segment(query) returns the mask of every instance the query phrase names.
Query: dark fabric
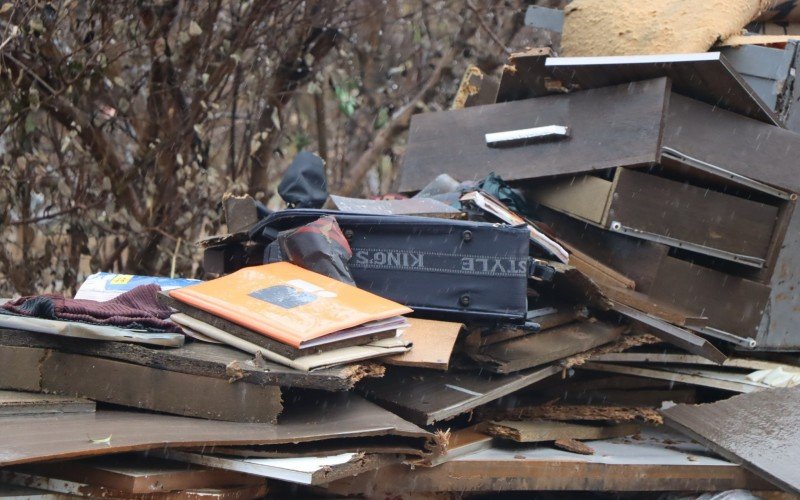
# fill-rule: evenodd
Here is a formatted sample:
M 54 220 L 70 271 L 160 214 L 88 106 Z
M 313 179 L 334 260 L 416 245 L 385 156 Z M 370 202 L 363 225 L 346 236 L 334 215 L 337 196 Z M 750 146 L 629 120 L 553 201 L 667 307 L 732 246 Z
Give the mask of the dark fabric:
M 516 213 L 530 218 L 531 212 L 529 207 L 523 198 L 519 195 L 499 176 L 493 172 L 484 179 L 478 183 L 478 187 L 482 190 L 500 201 L 504 204 L 511 210 Z
M 278 187 L 278 192 L 282 199 L 288 204 L 289 208 L 321 208 L 324 204 L 328 197 L 327 184 L 324 163 L 320 157 L 309 152 L 301 151 L 296 155 L 283 177 Z
M 285 260 L 309 270 L 355 286 L 354 281 L 347 264 L 352 256 L 352 251 L 335 218 L 331 216 L 323 216 L 315 221 L 295 229 L 280 232 L 277 241 L 279 245 L 281 254 Z
M 141 329 L 176 332 L 181 332 L 180 328 L 168 319 L 172 311 L 157 300 L 157 293 L 161 290 L 158 285 L 150 284 L 137 287 L 113 299 L 103 302 L 79 299 L 69 299 L 59 295 L 52 294 L 24 297 L 5 303 L 0 307 L 11 313 L 42 318 L 81 322 L 134 329 Z

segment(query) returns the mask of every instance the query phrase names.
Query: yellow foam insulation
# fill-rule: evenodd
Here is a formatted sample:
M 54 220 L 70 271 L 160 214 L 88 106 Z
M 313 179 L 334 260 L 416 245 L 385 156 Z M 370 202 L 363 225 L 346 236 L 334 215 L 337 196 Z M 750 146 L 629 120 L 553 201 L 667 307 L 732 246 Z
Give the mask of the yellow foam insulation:
M 561 49 L 561 56 L 598 56 L 705 52 L 717 42 L 741 33 L 743 27 L 771 5 L 771 0 L 575 0 L 566 7 Z

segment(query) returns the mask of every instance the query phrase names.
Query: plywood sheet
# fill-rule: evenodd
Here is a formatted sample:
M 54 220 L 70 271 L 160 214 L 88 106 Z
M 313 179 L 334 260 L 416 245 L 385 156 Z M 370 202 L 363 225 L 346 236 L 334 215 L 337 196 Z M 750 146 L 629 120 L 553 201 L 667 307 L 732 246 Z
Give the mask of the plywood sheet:
M 492 375 L 470 372 L 460 373 L 420 372 L 416 370 L 398 367 L 388 369 L 384 378 L 365 380 L 356 388 L 367 398 L 420 425 L 429 425 L 435 422 L 449 419 L 469 411 L 477 407 L 529 386 L 561 371 L 561 367 L 550 366 L 542 368 L 530 370 L 510 375 Z
M 412 349 L 404 354 L 387 357 L 381 360 L 389 365 L 407 366 L 442 370 L 446 371 L 449 366 L 450 358 L 460 331 L 463 327 L 462 323 L 447 322 L 414 318 L 407 318 L 410 326 L 403 331 L 403 338 L 407 341 L 412 343 Z
M 751 394 L 738 396 L 713 403 L 693 406 L 681 405 L 661 411 L 667 424 L 687 434 L 730 460 L 739 463 L 779 487 L 795 494 L 800 494 L 800 469 L 797 465 L 800 461 L 800 428 L 797 424 L 800 419 L 800 388 L 786 389 L 771 389 Z
M 613 341 L 619 337 L 624 327 L 611 325 L 595 320 L 594 321 L 576 322 L 519 338 L 486 346 L 478 351 L 469 355 L 489 370 L 498 373 L 512 373 L 562 359 L 588 350 Z
M 420 449 L 431 434 L 354 394 L 329 394 L 314 392 L 293 399 L 291 408 L 287 409 L 278 424 L 245 423 L 225 422 L 147 413 L 101 410 L 91 414 L 42 415 L 34 419 L 27 417 L 0 417 L 0 466 L 51 460 L 59 460 L 168 447 L 193 447 L 259 445 L 311 442 L 335 438 L 355 439 L 361 437 L 392 435 L 417 439 Z
M 23 362 L 18 353 L 7 355 L 22 369 L 14 373 L 15 387 L 36 391 L 39 387 L 38 362 L 44 355 L 46 349 L 53 349 L 63 352 L 101 357 L 183 373 L 212 377 L 227 380 L 231 378 L 226 367 L 233 362 L 237 362 L 241 371 L 241 381 L 262 386 L 275 385 L 336 391 L 348 390 L 363 376 L 380 376 L 382 369 L 371 364 L 355 364 L 309 372 L 292 369 L 275 363 L 263 362 L 260 367 L 248 363 L 252 355 L 226 346 L 194 342 L 174 349 L 156 349 L 130 344 L 72 339 L 62 339 L 42 334 L 0 329 L 0 345 L 39 348 L 40 352 L 28 351 L 28 359 Z M 0 363 L 6 360 L 0 356 Z
M 508 181 L 522 180 L 562 174 L 572 174 L 624 165 L 644 165 L 654 163 L 660 155 L 661 121 L 667 101 L 668 82 L 665 78 L 545 98 L 433 113 L 418 114 L 412 118 L 407 149 L 400 174 L 399 190 L 404 192 L 420 190 L 443 171 L 460 180 L 481 179 L 493 171 Z M 547 125 L 564 125 L 570 127 L 570 137 L 561 141 L 536 143 L 515 147 L 491 148 L 486 145 L 485 134 Z

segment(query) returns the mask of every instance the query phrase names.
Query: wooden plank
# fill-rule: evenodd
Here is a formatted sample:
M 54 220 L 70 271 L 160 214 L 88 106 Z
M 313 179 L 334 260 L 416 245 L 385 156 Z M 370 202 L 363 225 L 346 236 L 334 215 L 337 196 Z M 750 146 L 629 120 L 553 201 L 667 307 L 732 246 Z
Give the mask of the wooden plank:
M 588 442 L 596 451 L 595 455 L 581 456 L 537 445 L 508 448 L 495 447 L 457 459 L 429 469 L 392 466 L 352 478 L 331 483 L 327 487 L 328 492 L 350 495 L 368 491 L 374 496 L 393 498 L 404 493 L 453 491 L 464 492 L 483 492 L 497 496 L 499 491 L 606 491 L 614 493 L 621 491 L 721 491 L 740 488 L 755 490 L 769 488 L 769 484 L 739 466 L 709 455 L 705 448 L 676 433 L 647 430 L 640 441 L 625 438 Z
M 714 191 L 628 169 L 619 169 L 614 194 L 609 208 L 607 224 L 618 222 L 626 227 L 736 254 L 766 259 L 778 212 L 777 207 Z
M 603 225 L 613 188 L 613 183 L 603 178 L 591 175 L 583 175 L 573 177 L 561 178 L 550 181 L 537 183 L 528 189 L 528 193 L 533 200 L 552 209 L 565 213 L 580 219 Z
M 174 372 L 106 359 L 50 351 L 39 365 L 42 391 L 72 397 L 79 397 L 121 405 L 181 415 L 221 420 L 248 422 L 275 422 L 282 409 L 280 388 L 276 386 L 261 386 L 244 383 L 231 383 L 226 380 Z M 9 363 L 0 374 L 0 379 L 4 378 L 6 373 L 16 370 L 17 363 Z M 4 380 L 2 385 L 8 386 L 9 381 Z M 10 349 L 2 346 L 0 350 Z
M 485 404 L 529 386 L 561 371 L 561 367 L 549 366 L 544 368 L 530 370 L 510 375 L 490 375 L 470 372 L 460 373 L 421 372 L 405 368 L 390 368 L 383 378 L 363 380 L 356 388 L 366 397 L 419 425 L 429 425 L 439 421 L 450 419 Z
M 553 441 L 559 439 L 592 440 L 615 438 L 635 434 L 641 431 L 641 427 L 637 424 L 632 423 L 604 426 L 577 424 L 557 421 L 539 420 L 529 420 L 525 421 L 496 421 L 484 423 L 479 429 L 495 437 L 526 443 L 533 442 Z
M 493 171 L 508 181 L 522 180 L 562 174 L 571 174 L 625 165 L 643 165 L 655 163 L 660 155 L 661 122 L 668 94 L 668 82 L 665 78 L 650 81 L 545 98 L 434 113 L 417 114 L 412 118 L 407 151 L 404 157 L 398 189 L 403 192 L 419 190 L 443 171 L 463 180 L 478 180 Z M 484 134 L 553 124 L 570 126 L 571 137 L 565 140 L 502 148 L 486 147 Z
M 251 363 L 252 355 L 226 346 L 193 342 L 174 349 L 156 349 L 130 344 L 72 339 L 62 339 L 42 334 L 0 329 L 0 345 L 52 349 L 64 352 L 114 359 L 140 365 L 184 373 L 229 380 L 228 365 L 237 362 L 241 377 L 240 381 L 263 386 L 275 385 L 336 391 L 347 391 L 362 377 L 381 376 L 383 368 L 373 364 L 356 364 L 308 372 L 304 372 L 266 361 L 257 366 Z M 22 370 L 14 374 L 15 386 L 35 391 L 39 390 L 38 360 L 45 354 L 43 349 L 39 354 L 27 350 L 30 360 L 23 362 L 16 353 L 10 356 Z M 27 379 L 27 386 L 20 385 Z M 0 362 L 6 361 L 0 356 Z
M 299 484 L 312 485 L 322 484 L 400 462 L 402 458 L 394 455 L 365 454 L 352 452 L 323 457 L 259 458 L 232 458 L 174 450 L 154 451 L 155 456 L 201 465 Z
M 760 122 L 720 108 L 678 95 L 672 95 L 664 131 L 664 146 L 738 174 L 758 180 L 795 193 L 800 192 L 800 178 L 795 173 L 796 160 L 800 155 L 800 134 Z
M 646 363 L 650 364 L 661 363 L 667 364 L 712 365 L 717 364 L 700 356 L 659 352 L 623 352 L 621 353 L 613 353 L 599 354 L 592 357 L 592 361 L 630 363 Z M 757 359 L 729 357 L 720 366 L 728 368 L 739 368 L 749 370 L 766 370 L 779 368 L 792 369 L 798 368 L 792 365 Z
M 412 343 L 412 349 L 403 354 L 382 358 L 382 362 L 392 365 L 434 369 L 446 371 L 449 366 L 450 359 L 458 336 L 464 325 L 460 323 L 438 321 L 415 318 L 408 318 L 409 327 L 403 331 L 403 338 Z
M 720 364 L 728 357 L 720 351 L 709 341 L 687 330 L 678 327 L 629 306 L 615 302 L 613 309 L 628 318 L 649 328 L 648 332 L 671 344 Z
M 15 366 L 15 370 L 10 370 L 6 369 L 0 370 L 0 388 L 37 392 L 41 391 L 40 363 L 48 352 L 44 349 L 12 348 L 6 349 L 0 349 L 0 366 L 5 367 Z M 19 332 L 16 337 L 27 335 L 27 333 Z
M 19 472 L 80 483 L 90 484 L 94 488 L 100 487 L 123 492 L 127 495 L 164 493 L 177 490 L 222 488 L 234 485 L 257 484 L 264 483 L 263 479 L 236 472 L 190 465 L 185 463 L 161 459 L 152 455 L 122 454 L 82 460 L 53 463 L 46 463 L 17 466 L 12 470 Z
M 638 310 L 672 324 L 679 326 L 689 326 L 702 327 L 708 325 L 708 319 L 659 300 L 633 290 L 607 286 L 602 288 L 605 295 L 611 300 Z
M 0 466 L 54 460 L 65 460 L 117 453 L 174 447 L 254 446 L 322 441 L 337 438 L 354 440 L 350 446 L 357 448 L 358 437 L 395 436 L 408 438 L 422 448 L 431 435 L 416 426 L 354 394 L 345 393 L 331 394 L 312 392 L 297 395 L 282 416 L 280 424 L 226 422 L 148 413 L 99 410 L 92 414 L 41 415 L 35 418 L 10 416 L 0 418 Z
M 738 396 L 714 403 L 694 406 L 679 405 L 661 412 L 668 424 L 702 443 L 728 459 L 742 464 L 750 470 L 783 489 L 800 495 L 800 468 L 796 467 L 800 459 L 800 428 L 797 424 L 800 419 L 800 388 L 766 390 L 756 393 Z
M 743 374 L 726 373 L 707 370 L 694 370 L 683 372 L 673 369 L 657 369 L 605 363 L 589 362 L 580 367 L 584 369 L 653 378 L 677 382 L 740 393 L 747 393 L 765 389 L 769 387 L 763 384 L 751 381 Z
M 633 281 L 637 291 L 647 292 L 655 277 L 661 260 L 667 255 L 669 248 L 665 245 L 606 230 L 545 207 L 541 206 L 535 212 L 535 219 L 544 223 L 554 230 L 562 244 L 572 250 L 577 249 Z
M 708 317 L 709 326 L 746 338 L 755 338 L 766 306 L 769 299 L 770 290 L 768 286 L 668 256 L 662 261 L 651 290 L 651 296 L 671 305 Z
M 0 390 L 0 416 L 17 415 L 33 415 L 53 413 L 90 413 L 95 411 L 95 403 L 89 400 L 28 392 Z M 13 365 L 3 365 L 9 367 Z
M 591 321 L 573 323 L 519 338 L 487 346 L 474 353 L 469 353 L 470 357 L 481 363 L 483 368 L 496 373 L 511 373 L 538 366 L 574 355 L 613 341 L 618 338 L 624 328 L 597 321 Z

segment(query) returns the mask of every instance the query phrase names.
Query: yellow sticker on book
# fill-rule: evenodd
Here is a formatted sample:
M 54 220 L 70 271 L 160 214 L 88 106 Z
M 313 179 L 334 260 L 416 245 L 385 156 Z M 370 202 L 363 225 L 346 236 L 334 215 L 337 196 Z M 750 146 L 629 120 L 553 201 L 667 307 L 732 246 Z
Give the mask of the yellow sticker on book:
M 116 276 L 110 280 L 110 284 L 117 285 L 123 285 L 129 283 L 133 277 L 133 275 L 123 274 L 116 275 Z

